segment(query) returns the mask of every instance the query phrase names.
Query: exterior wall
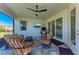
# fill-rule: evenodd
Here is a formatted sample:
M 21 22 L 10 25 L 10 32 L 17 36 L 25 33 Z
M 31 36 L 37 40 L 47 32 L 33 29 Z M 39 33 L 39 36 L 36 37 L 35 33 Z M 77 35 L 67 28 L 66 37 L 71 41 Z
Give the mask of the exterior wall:
M 58 39 L 59 38 L 53 37 L 55 38 L 58 40 L 63 42 L 67 44 L 70 48 L 74 54 L 79 54 L 79 26 L 78 28 L 79 24 L 79 4 L 71 4 L 69 7 L 56 14 L 53 16 L 52 16 L 48 19 L 47 19 L 46 23 L 49 24 L 47 23 L 53 20 L 56 20 L 58 18 L 63 17 L 63 34 L 62 32 L 63 36 L 63 39 Z M 70 18 L 70 14 L 71 10 L 75 7 L 76 7 L 76 45 L 73 45 L 71 42 L 71 25 Z
M 15 19 L 15 26 L 14 24 L 15 32 L 13 33 L 18 34 L 23 34 L 25 38 L 27 36 L 39 37 L 40 35 L 40 28 L 34 28 L 34 26 L 33 26 L 36 20 L 34 19 L 21 18 L 17 19 Z M 26 20 L 27 22 L 27 30 L 25 31 L 21 31 L 20 28 L 20 20 Z M 45 21 L 42 20 L 38 21 L 42 24 L 45 24 Z

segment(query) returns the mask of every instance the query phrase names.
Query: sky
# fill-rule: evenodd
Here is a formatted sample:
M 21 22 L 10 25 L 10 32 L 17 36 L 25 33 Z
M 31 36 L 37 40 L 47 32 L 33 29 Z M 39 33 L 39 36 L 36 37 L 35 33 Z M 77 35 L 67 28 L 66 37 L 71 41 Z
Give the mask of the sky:
M 13 19 L 10 17 L 0 12 L 0 25 L 4 25 L 5 27 L 10 25 L 13 26 Z

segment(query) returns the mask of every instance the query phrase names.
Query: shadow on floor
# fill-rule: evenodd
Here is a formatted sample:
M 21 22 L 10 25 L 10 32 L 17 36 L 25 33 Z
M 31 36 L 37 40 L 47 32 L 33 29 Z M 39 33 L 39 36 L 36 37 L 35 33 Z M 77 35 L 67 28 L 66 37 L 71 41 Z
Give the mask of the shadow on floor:
M 74 55 L 70 49 L 68 48 L 59 47 L 60 55 Z M 59 41 L 55 39 L 52 39 L 52 43 L 56 45 L 57 46 L 65 44 L 65 43 Z
M 59 47 L 60 55 L 74 55 L 70 49 Z

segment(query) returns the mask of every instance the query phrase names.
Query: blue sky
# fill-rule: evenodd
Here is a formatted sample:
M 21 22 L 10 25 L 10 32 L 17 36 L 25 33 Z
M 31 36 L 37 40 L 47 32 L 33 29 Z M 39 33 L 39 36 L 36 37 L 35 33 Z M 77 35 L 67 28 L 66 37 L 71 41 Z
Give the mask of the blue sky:
M 9 26 L 9 25 L 13 26 L 13 19 L 0 12 L 0 25 Z

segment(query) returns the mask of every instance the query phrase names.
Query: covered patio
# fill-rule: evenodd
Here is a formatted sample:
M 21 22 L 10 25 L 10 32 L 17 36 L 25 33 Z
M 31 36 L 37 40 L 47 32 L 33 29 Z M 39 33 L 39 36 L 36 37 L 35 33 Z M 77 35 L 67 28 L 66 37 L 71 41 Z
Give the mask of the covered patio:
M 0 4 L 0 9 L 1 13 L 3 13 L 8 16 L 12 18 L 13 22 L 12 23 L 13 27 L 12 34 L 7 34 L 9 35 L 13 35 L 9 38 L 3 35 L 4 36 L 0 38 L 0 55 L 15 55 L 13 49 L 14 48 L 16 47 L 16 42 L 21 42 L 22 44 L 20 45 L 24 44 L 20 41 L 17 41 L 12 44 L 15 44 L 15 47 L 10 46 L 10 43 L 6 42 L 11 39 L 15 40 L 15 37 L 23 40 L 23 42 L 27 43 L 26 46 L 28 45 L 29 46 L 28 48 L 28 52 L 30 49 L 30 53 L 27 53 L 27 55 L 70 55 L 79 54 L 79 49 L 78 51 L 79 47 L 78 45 L 79 43 L 79 34 L 78 36 L 79 30 L 78 26 L 79 24 L 79 16 L 78 18 L 79 14 L 79 4 L 69 3 L 33 3 L 35 4 L 31 3 L 7 3 L 3 4 Z M 41 38 L 42 34 L 41 36 L 41 30 L 42 26 L 45 26 L 47 30 L 47 37 L 45 39 L 51 38 L 49 37 L 52 36 L 48 34 L 51 32 L 53 33 L 53 35 L 51 39 L 51 43 L 50 45 L 47 43 L 45 43 L 49 45 L 44 45 L 40 43 Z M 34 43 L 30 45 L 29 44 L 28 42 L 30 42 L 33 41 Z M 23 47 L 20 47 L 25 50 L 23 45 Z M 43 11 L 45 12 L 40 12 Z M 7 40 L 4 39 L 6 38 Z M 5 35 L 7 35 L 6 33 Z M 19 43 L 18 44 L 19 46 Z

